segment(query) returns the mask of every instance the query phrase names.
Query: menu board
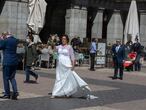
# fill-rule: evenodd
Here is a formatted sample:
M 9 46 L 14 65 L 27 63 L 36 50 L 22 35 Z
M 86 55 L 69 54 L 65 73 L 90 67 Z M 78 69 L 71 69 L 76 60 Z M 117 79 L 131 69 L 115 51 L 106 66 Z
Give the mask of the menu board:
M 96 60 L 96 64 L 100 65 L 104 65 L 105 63 L 105 57 L 98 57 L 97 55 Z
M 97 51 L 96 64 L 100 65 L 104 65 L 106 61 L 106 43 L 103 42 L 99 42 L 97 45 Z
M 106 47 L 106 43 L 98 43 L 97 46 L 97 56 L 105 56 Z

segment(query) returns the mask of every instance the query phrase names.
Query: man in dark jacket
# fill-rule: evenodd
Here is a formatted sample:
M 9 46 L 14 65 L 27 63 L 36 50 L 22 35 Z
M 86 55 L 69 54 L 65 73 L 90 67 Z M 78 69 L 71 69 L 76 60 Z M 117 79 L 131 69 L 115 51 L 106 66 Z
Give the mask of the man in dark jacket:
M 132 46 L 132 51 L 136 52 L 137 55 L 136 56 L 135 63 L 134 61 L 135 71 L 140 71 L 141 69 L 140 59 L 141 57 L 142 51 L 142 47 L 140 43 L 138 38 L 136 36 L 135 41 L 135 42 Z
M 0 41 L 0 49 L 3 50 L 3 77 L 4 91 L 5 91 L 3 96 L 0 97 L 1 98 L 5 99 L 9 99 L 11 98 L 15 100 L 16 100 L 18 95 L 17 84 L 15 78 L 16 71 L 18 63 L 18 59 L 17 57 L 16 50 L 18 42 L 18 40 L 12 36 L 13 35 L 8 34 L 6 39 Z M 11 96 L 10 90 L 10 87 L 9 80 L 11 83 L 13 91 L 12 96 L 13 97 L 9 97 Z
M 24 61 L 25 65 L 24 63 L 25 67 L 26 81 L 25 79 L 24 83 L 30 83 L 30 75 L 32 75 L 35 79 L 36 82 L 38 78 L 38 74 L 34 73 L 31 69 L 33 68 L 31 68 L 34 64 L 37 58 L 37 54 L 36 47 L 34 44 L 33 40 L 33 36 L 31 35 L 29 35 L 27 39 L 27 44 L 25 48 L 25 63 Z
M 119 40 L 117 40 L 116 43 L 117 44 L 112 47 L 113 56 L 114 66 L 114 74 L 113 79 L 117 79 L 118 77 L 118 70 L 119 72 L 119 79 L 121 79 L 122 81 L 123 77 L 123 69 L 124 69 L 123 65 L 125 58 L 125 49 L 124 45 L 121 45 L 121 41 Z

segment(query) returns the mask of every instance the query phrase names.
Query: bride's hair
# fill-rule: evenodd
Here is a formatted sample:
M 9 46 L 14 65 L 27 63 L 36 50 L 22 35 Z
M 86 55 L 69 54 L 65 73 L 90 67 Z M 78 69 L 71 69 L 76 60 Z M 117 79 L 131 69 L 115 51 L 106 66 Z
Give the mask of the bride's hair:
M 65 37 L 67 41 L 67 43 L 69 43 L 69 39 L 68 35 L 65 34 L 61 36 L 61 40 L 63 36 L 64 37 Z

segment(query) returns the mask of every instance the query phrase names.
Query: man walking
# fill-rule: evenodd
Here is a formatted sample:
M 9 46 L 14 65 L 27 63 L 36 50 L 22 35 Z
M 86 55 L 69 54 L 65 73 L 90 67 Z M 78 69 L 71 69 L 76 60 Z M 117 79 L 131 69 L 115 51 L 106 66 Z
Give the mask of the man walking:
M 18 63 L 18 59 L 17 57 L 16 50 L 18 42 L 18 40 L 17 39 L 12 36 L 14 35 L 8 34 L 6 39 L 2 40 L 0 40 L 0 49 L 3 50 L 3 77 L 4 91 L 4 95 L 0 97 L 1 98 L 6 99 L 10 99 L 10 98 L 14 100 L 17 100 L 18 93 L 16 79 L 15 81 L 15 76 Z M 11 95 L 10 91 L 10 87 L 9 80 L 12 86 L 13 92 Z
M 112 49 L 113 54 L 114 68 L 114 77 L 113 75 L 112 79 L 115 79 L 120 78 L 118 79 L 123 80 L 123 72 L 124 68 L 123 65 L 125 57 L 125 48 L 122 44 L 121 46 L 121 42 L 122 41 L 118 40 L 116 41 L 116 45 L 114 45 Z M 118 78 L 118 74 L 119 72 L 119 76 Z
M 24 83 L 30 83 L 31 82 L 30 79 L 30 75 L 32 75 L 35 79 L 36 82 L 38 78 L 38 74 L 37 74 L 33 72 L 31 67 L 34 65 L 37 58 L 37 53 L 36 48 L 33 41 L 33 37 L 30 33 L 27 39 L 27 44 L 25 48 L 25 58 L 23 59 L 25 59 L 24 63 L 25 67 L 26 81 L 25 79 Z

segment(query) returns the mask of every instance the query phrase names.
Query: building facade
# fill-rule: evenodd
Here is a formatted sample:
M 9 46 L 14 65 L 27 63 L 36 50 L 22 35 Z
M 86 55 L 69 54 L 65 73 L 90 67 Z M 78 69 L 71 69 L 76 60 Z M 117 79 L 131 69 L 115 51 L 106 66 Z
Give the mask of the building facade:
M 0 0 L 0 8 L 1 6 L 0 11 L 0 33 L 4 32 L 9 31 L 15 35 L 15 37 L 22 39 L 24 39 L 27 34 L 27 28 L 26 23 L 28 15 L 28 7 L 27 9 L 28 1 L 26 0 Z
M 89 38 L 89 40 L 93 37 L 97 38 L 106 39 L 108 44 L 112 43 L 117 39 L 123 39 L 123 35 L 126 19 L 128 12 L 131 0 L 46 0 L 47 4 L 47 7 L 44 27 L 40 33 L 40 37 L 44 37 L 47 39 L 50 34 L 56 34 L 60 35 L 65 33 L 69 35 L 71 39 L 75 36 L 79 36 L 83 41 L 83 38 Z M 27 33 L 27 28 L 26 23 L 28 15 L 28 8 L 27 6 L 28 0 L 1 0 L 0 4 L 2 8 L 0 8 L 0 23 L 1 27 L 0 29 L 0 33 L 4 31 L 9 30 L 14 33 L 17 37 L 21 38 L 25 38 L 25 37 Z M 146 15 L 146 0 L 137 0 L 137 4 L 139 16 L 140 31 L 140 35 L 141 43 L 146 46 L 146 21 L 145 23 Z

